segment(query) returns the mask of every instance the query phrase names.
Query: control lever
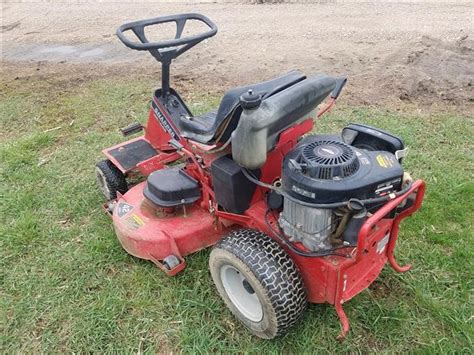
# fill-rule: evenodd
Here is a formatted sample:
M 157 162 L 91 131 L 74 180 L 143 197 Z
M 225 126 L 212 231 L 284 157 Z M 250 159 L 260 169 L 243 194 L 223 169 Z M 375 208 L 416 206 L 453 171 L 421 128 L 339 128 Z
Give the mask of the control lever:
M 183 149 L 183 145 L 176 140 L 175 139 L 171 139 L 168 143 L 178 151 L 179 151 Z

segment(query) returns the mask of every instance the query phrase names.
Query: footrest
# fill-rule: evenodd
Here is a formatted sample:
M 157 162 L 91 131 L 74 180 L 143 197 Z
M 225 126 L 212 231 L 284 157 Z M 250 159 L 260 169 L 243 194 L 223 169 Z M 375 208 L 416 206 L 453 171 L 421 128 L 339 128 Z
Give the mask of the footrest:
M 126 143 L 122 146 L 116 147 L 108 151 L 111 156 L 116 159 L 118 163 L 122 166 L 124 170 L 128 170 L 133 168 L 137 166 L 140 162 L 144 161 L 158 154 L 156 150 L 144 139 L 140 139 L 130 142 Z
M 155 171 L 149 175 L 146 186 L 143 193 L 146 198 L 156 205 L 164 207 L 174 207 L 195 202 L 200 198 L 200 189 L 197 181 L 191 177 L 184 171 L 180 168 L 168 168 Z

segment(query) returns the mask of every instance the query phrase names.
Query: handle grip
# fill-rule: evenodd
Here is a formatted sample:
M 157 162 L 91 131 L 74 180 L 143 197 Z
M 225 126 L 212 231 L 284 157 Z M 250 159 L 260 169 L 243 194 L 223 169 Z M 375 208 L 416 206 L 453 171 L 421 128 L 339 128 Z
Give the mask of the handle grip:
M 331 98 L 336 99 L 337 99 L 346 83 L 347 83 L 347 78 L 345 77 L 343 77 L 336 80 L 336 85 L 332 92 L 331 93 Z
M 137 122 L 135 122 L 125 127 L 120 129 L 120 132 L 121 130 L 123 136 L 125 136 L 125 137 L 139 132 L 143 130 L 143 126 L 139 123 Z

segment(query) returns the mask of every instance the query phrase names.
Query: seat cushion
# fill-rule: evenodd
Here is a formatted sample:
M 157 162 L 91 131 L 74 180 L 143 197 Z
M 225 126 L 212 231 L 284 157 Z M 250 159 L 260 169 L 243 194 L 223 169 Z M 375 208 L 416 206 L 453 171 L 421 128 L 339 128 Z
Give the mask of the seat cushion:
M 214 125 L 216 121 L 217 113 L 217 109 L 214 110 L 199 116 L 187 117 L 181 117 L 181 127 L 187 131 L 191 131 L 196 134 L 205 135 L 212 131 Z
M 231 89 L 224 94 L 217 111 L 212 111 L 200 116 L 190 117 L 181 117 L 180 122 L 181 132 L 184 137 L 203 143 L 211 143 L 218 135 L 221 140 L 226 140 L 236 125 L 241 113 L 240 104 L 240 96 L 252 89 L 254 93 L 260 95 L 265 99 L 307 78 L 303 74 L 298 71 L 291 71 L 291 72 L 271 80 Z M 226 126 L 224 132 L 219 129 L 225 120 L 230 120 Z

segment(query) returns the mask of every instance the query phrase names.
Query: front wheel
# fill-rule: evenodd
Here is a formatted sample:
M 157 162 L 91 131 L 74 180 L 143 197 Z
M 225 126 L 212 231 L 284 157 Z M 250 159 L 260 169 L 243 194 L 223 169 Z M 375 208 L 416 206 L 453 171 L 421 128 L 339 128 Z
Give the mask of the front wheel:
M 289 255 L 282 249 L 278 243 L 264 233 L 254 230 L 243 229 L 232 232 L 215 246 L 210 255 L 209 265 L 213 280 L 221 297 L 232 312 L 252 333 L 262 338 L 270 339 L 283 334 L 300 319 L 307 305 L 307 300 L 304 285 L 298 269 Z
M 123 173 L 109 160 L 103 160 L 96 164 L 96 178 L 97 184 L 104 196 L 107 201 L 114 200 L 117 196 L 117 192 L 124 193 L 128 190 L 126 179 Z

